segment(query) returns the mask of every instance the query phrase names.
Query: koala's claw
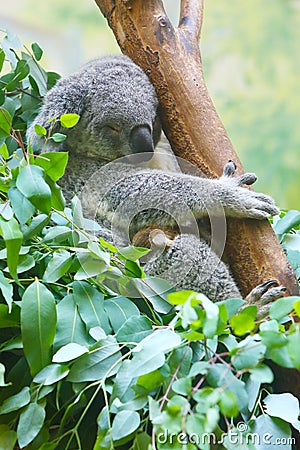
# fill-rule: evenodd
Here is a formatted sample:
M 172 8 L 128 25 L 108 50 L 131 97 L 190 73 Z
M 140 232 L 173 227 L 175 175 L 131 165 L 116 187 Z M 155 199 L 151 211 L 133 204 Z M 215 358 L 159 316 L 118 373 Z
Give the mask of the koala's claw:
M 237 178 L 237 182 L 239 186 L 246 185 L 251 185 L 255 183 L 257 179 L 257 176 L 253 173 L 246 173 Z
M 233 176 L 235 172 L 237 167 L 235 163 L 231 160 L 226 164 L 225 165 L 223 171 L 223 176 L 226 177 L 231 177 Z
M 236 166 L 233 161 L 229 161 L 224 167 L 223 174 L 219 181 L 221 182 L 223 186 L 228 188 L 228 191 L 226 199 L 224 203 L 226 215 L 234 217 L 257 219 L 261 220 L 279 214 L 279 210 L 276 206 L 274 201 L 270 196 L 242 188 L 243 185 L 251 185 L 258 179 L 254 173 L 245 173 L 237 177 L 234 177 Z
M 269 280 L 265 282 L 261 284 L 260 284 L 253 289 L 251 291 L 247 296 L 245 300 L 248 304 L 252 304 L 257 302 L 268 290 L 269 288 L 273 287 L 278 286 L 278 281 L 276 280 Z
M 269 312 L 270 307 L 273 301 L 283 297 L 287 289 L 283 286 L 279 284 L 277 280 L 269 280 L 255 287 L 248 295 L 245 300 L 244 307 L 255 304 L 258 308 L 258 313 L 257 317 L 259 320 L 267 316 Z
M 224 167 L 223 171 L 223 175 L 222 178 L 231 178 L 231 181 L 235 183 L 237 186 L 248 185 L 252 185 L 257 180 L 257 176 L 253 173 L 246 173 L 241 175 L 241 176 L 234 178 L 233 177 L 236 171 L 237 166 L 236 165 L 233 161 L 229 161 Z

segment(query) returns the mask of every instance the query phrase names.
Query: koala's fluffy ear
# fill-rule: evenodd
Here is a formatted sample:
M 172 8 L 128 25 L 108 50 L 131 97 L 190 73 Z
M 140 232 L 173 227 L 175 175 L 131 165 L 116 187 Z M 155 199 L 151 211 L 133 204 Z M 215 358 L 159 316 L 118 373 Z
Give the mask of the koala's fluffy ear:
M 44 100 L 44 104 L 39 113 L 27 131 L 27 139 L 35 152 L 40 152 L 44 142 L 44 138 L 36 134 L 34 127 L 37 123 L 48 130 L 53 126 L 53 132 L 58 132 L 63 130 L 60 125 L 59 118 L 62 114 L 71 113 L 75 113 L 81 115 L 84 109 L 85 99 L 87 91 L 86 86 L 82 84 L 78 78 L 73 76 L 59 80 L 55 87 L 48 92 Z M 58 145 L 51 141 L 47 145 L 47 151 L 57 150 Z M 53 121 L 48 121 L 55 117 L 57 121 L 54 126 Z

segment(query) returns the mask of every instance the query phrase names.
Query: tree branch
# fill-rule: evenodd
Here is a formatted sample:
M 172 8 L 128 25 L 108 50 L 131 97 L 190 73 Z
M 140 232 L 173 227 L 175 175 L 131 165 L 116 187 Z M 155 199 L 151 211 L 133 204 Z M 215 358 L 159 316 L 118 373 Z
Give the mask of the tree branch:
M 113 30 L 122 51 L 144 70 L 155 87 L 161 107 L 161 117 L 164 130 L 175 154 L 199 167 L 206 177 L 216 177 L 222 174 L 224 165 L 231 159 L 237 164 L 237 176 L 245 172 L 212 102 L 204 80 L 198 42 L 194 37 L 198 36 L 201 28 L 203 0 L 181 0 L 181 19 L 188 16 L 190 20 L 181 23 L 180 29 L 173 27 L 164 10 L 162 0 L 95 0 L 100 9 L 107 18 L 110 26 Z M 298 291 L 296 278 L 268 221 L 227 219 L 228 231 L 225 255 L 234 276 L 243 295 L 247 295 L 253 287 L 269 279 L 276 279 L 286 287 L 289 295 L 297 295 Z M 195 35 L 191 40 L 190 35 Z
M 180 30 L 188 30 L 198 43 L 201 31 L 203 18 L 203 6 L 204 0 L 181 0 L 181 5 L 179 26 Z

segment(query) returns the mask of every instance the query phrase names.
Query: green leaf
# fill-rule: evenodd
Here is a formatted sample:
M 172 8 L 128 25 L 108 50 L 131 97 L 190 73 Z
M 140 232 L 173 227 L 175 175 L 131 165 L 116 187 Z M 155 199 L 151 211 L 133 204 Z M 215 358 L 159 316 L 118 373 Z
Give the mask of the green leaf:
M 239 410 L 237 398 L 234 392 L 228 391 L 222 391 L 220 395 L 220 403 L 219 401 L 220 409 L 221 413 L 227 417 L 235 417 L 239 414 Z
M 299 318 L 300 316 L 300 300 L 296 301 L 294 304 L 294 308 L 296 313 Z
M 255 320 L 257 313 L 257 306 L 253 305 L 252 305 L 245 307 L 241 312 L 236 315 L 231 317 L 230 321 L 230 325 L 237 336 L 241 336 L 251 331 L 255 328 Z
M 72 255 L 67 251 L 62 249 L 54 252 L 52 257 L 47 266 L 43 276 L 43 280 L 48 283 L 52 283 L 55 282 L 65 275 L 71 266 L 72 262 Z
M 63 211 L 66 205 L 66 202 L 62 192 L 62 188 L 48 177 L 46 177 L 46 181 L 49 186 L 51 190 L 51 203 L 52 207 L 59 211 Z
M 277 235 L 279 240 L 281 240 L 282 236 L 284 233 L 288 233 L 292 228 L 299 225 L 300 223 L 300 212 L 296 210 L 291 210 L 286 213 L 286 214 L 282 219 L 278 220 L 278 221 L 274 227 L 274 230 Z
M 68 113 L 70 114 L 64 114 L 60 116 L 60 122 L 63 128 L 73 128 L 78 122 L 80 118 L 81 117 L 77 114 L 72 114 Z
M 115 297 L 110 299 L 105 300 L 104 305 L 105 310 L 107 314 L 112 327 L 116 334 L 126 320 L 134 316 L 140 316 L 139 310 L 135 304 L 130 300 L 124 297 Z
M 122 439 L 127 436 L 131 435 L 133 432 L 137 430 L 140 424 L 140 417 L 138 413 L 134 411 L 124 410 L 116 414 L 112 426 L 112 437 L 114 441 L 118 441 Z
M 53 356 L 52 360 L 57 363 L 66 362 L 70 361 L 79 357 L 86 353 L 88 353 L 88 349 L 85 347 L 76 343 L 70 343 L 60 348 Z
M 280 419 L 271 417 L 266 414 L 262 414 L 254 422 L 251 428 L 251 432 L 263 437 L 263 440 L 259 446 L 259 450 L 268 450 L 271 448 L 275 448 L 281 450 L 291 450 L 291 445 L 287 443 L 291 437 L 291 430 L 289 424 L 285 422 Z M 282 445 L 278 444 L 282 441 Z
M 22 298 L 21 319 L 21 329 L 25 355 L 30 368 L 31 373 L 34 377 L 41 369 L 51 363 L 51 350 L 55 334 L 56 320 L 56 310 L 54 297 L 50 291 L 42 284 L 37 280 L 25 290 Z
M 77 272 L 74 277 L 75 280 L 83 280 L 91 278 L 104 272 L 107 270 L 108 266 L 106 262 L 94 255 L 94 253 L 88 252 L 78 252 L 77 257 L 80 264 L 80 268 Z
M 237 298 L 233 298 L 231 299 L 226 300 L 222 301 L 216 303 L 219 305 L 225 305 L 226 310 L 227 310 L 229 320 L 233 315 L 237 314 L 240 308 L 245 302 L 244 300 Z
M 35 133 L 39 136 L 45 136 L 47 135 L 47 131 L 46 128 L 38 124 L 35 124 L 34 127 Z
M 19 259 L 19 263 L 17 268 L 17 272 L 18 274 L 21 273 L 26 272 L 31 269 L 35 266 L 35 260 L 33 256 L 29 255 L 20 255 Z
M 29 226 L 23 226 L 22 229 L 23 235 L 24 237 L 24 241 L 31 239 L 34 236 L 38 235 L 43 228 L 49 223 L 49 216 L 44 214 L 41 214 L 33 218 Z
M 150 334 L 152 333 L 152 326 L 151 322 L 147 317 L 143 316 L 134 316 L 129 318 L 128 318 L 118 330 L 116 337 L 117 337 L 118 342 L 134 342 L 138 343 L 139 342 Z
M 55 349 L 57 349 L 69 343 L 74 342 L 83 345 L 88 345 L 85 325 L 82 320 L 79 314 L 77 306 L 74 300 L 74 296 L 71 294 L 65 297 L 58 303 L 57 308 L 57 325 L 54 345 Z
M 248 405 L 248 395 L 246 391 L 245 384 L 244 382 L 236 378 L 233 374 L 225 365 L 217 363 L 212 366 L 208 374 L 206 379 L 210 386 L 214 388 L 221 387 L 227 391 L 233 392 L 238 400 L 239 411 L 244 410 Z
M 212 338 L 216 335 L 217 331 L 219 316 L 219 310 L 218 306 L 206 297 L 205 295 L 201 294 L 197 294 L 197 300 L 201 300 L 201 302 L 206 313 L 206 316 L 203 321 L 203 331 L 204 335 L 208 338 Z
M 7 414 L 13 411 L 19 410 L 30 402 L 30 391 L 29 387 L 25 386 L 20 392 L 10 397 L 5 400 L 4 401 L 0 407 L 0 414 Z
M 292 311 L 294 307 L 294 302 L 299 301 L 300 297 L 296 296 L 291 296 L 289 297 L 285 297 L 277 300 L 273 303 L 271 305 L 269 313 L 271 319 L 280 320 Z
M 17 433 L 9 428 L 7 425 L 0 425 L 0 450 L 14 450 L 17 439 Z
M 41 96 L 45 96 L 47 92 L 47 77 L 46 73 L 42 67 L 36 63 L 36 61 L 29 55 L 23 52 L 22 54 L 23 58 L 27 63 L 29 67 L 30 71 L 29 79 L 31 84 L 34 84 L 38 90 L 38 91 Z M 32 83 L 32 79 L 33 81 L 35 83 Z
M 194 377 L 200 374 L 205 375 L 206 375 L 210 367 L 210 364 L 206 361 L 196 361 L 192 366 L 190 370 L 189 375 L 190 377 Z
M 151 445 L 151 437 L 145 432 L 143 432 L 136 435 L 133 446 L 133 450 L 149 450 L 149 449 Z
M 12 187 L 8 192 L 8 196 L 9 198 L 16 217 L 21 224 L 24 224 L 32 217 L 36 210 L 35 206 L 20 192 L 18 188 Z
M 184 396 L 188 396 L 191 393 L 192 389 L 192 379 L 189 377 L 184 377 L 186 378 L 181 378 L 175 381 L 172 386 L 172 390 L 176 393 Z
M 4 239 L 7 251 L 7 263 L 10 273 L 14 279 L 17 279 L 17 269 L 18 263 L 19 253 L 23 240 L 23 235 L 21 231 L 18 223 L 15 218 L 10 219 L 9 221 L 5 221 L 0 218 L 0 223 L 1 233 Z
M 128 246 L 129 247 L 125 247 L 119 250 L 119 256 L 132 261 L 136 261 L 142 257 L 149 253 L 150 250 L 148 249 L 138 247 Z
M 37 166 L 31 165 L 26 165 L 20 172 L 18 176 L 16 181 L 16 185 L 19 190 L 32 204 L 42 212 L 47 213 L 51 210 L 51 190 L 50 188 L 44 179 L 44 172 L 42 168 Z
M 11 283 L 5 278 L 2 271 L 0 269 L 0 289 L 5 300 L 8 306 L 8 311 L 10 314 L 12 309 L 13 295 L 13 287 Z
M 45 175 L 49 176 L 55 182 L 59 180 L 64 174 L 68 161 L 68 152 L 47 152 L 49 153 L 44 153 L 37 157 L 35 161 L 36 166 L 43 167 Z
M 281 394 L 269 394 L 263 401 L 264 405 L 266 409 L 266 413 L 272 416 L 278 417 L 287 422 L 292 423 L 296 422 L 298 420 L 299 412 L 299 400 L 295 396 L 290 393 L 285 393 Z
M 151 277 L 146 277 L 142 279 L 134 279 L 133 283 L 141 297 L 146 297 L 150 302 L 156 311 L 159 313 L 167 314 L 171 311 L 172 307 L 168 300 L 168 295 L 173 289 L 167 281 L 159 278 Z
M 266 349 L 265 345 L 260 342 L 260 339 L 255 336 L 247 336 L 243 341 L 239 342 L 238 347 L 232 351 L 233 355 L 231 358 L 233 366 L 238 370 L 254 367 L 258 364 L 260 360 L 264 357 Z
M 300 353 L 299 351 L 295 351 L 295 349 L 298 349 L 300 345 L 300 332 L 299 325 L 295 330 L 295 331 L 290 333 L 288 336 L 288 342 L 286 348 L 288 354 L 293 364 L 293 367 L 299 370 L 300 368 Z
M 0 304 L 0 328 L 10 328 L 19 327 L 20 321 L 20 311 L 19 307 L 18 307 L 13 304 L 11 312 L 9 312 L 9 306 L 8 306 L 4 304 Z
M 262 364 L 250 369 L 250 377 L 252 381 L 255 381 L 261 383 L 272 383 L 274 379 L 274 375 L 271 369 L 267 366 L 263 364 Z
M 161 370 L 156 370 L 154 371 L 139 377 L 136 383 L 138 386 L 142 386 L 145 390 L 151 391 L 158 387 L 164 383 L 166 379 Z
M 164 364 L 165 360 L 164 353 L 173 349 L 179 346 L 181 342 L 179 335 L 168 329 L 161 329 L 153 331 L 153 333 L 142 340 L 133 350 L 133 358 L 129 361 L 127 366 L 129 373 L 134 374 L 134 376 L 140 376 L 156 370 Z
M 46 386 L 56 383 L 67 376 L 69 372 L 69 368 L 67 366 L 58 364 L 50 364 L 44 368 L 34 377 L 33 381 L 38 384 L 42 384 Z
M 0 153 L 4 159 L 5 160 L 9 158 L 9 152 L 6 144 L 4 142 L 0 147 Z
M 34 56 L 38 62 L 42 57 L 43 53 L 43 51 L 39 45 L 35 42 L 36 43 L 32 43 L 31 48 L 34 54 Z
M 1 72 L 5 59 L 5 54 L 2 48 L 0 48 L 0 70 Z
M 44 408 L 40 405 L 36 403 L 30 403 L 21 413 L 17 429 L 18 441 L 21 448 L 23 448 L 29 444 L 37 436 L 43 425 L 45 418 L 46 413 Z
M 108 336 L 107 338 L 97 342 L 90 352 L 84 355 L 72 365 L 67 381 L 75 382 L 96 381 L 114 375 L 118 370 L 120 358 L 122 356 L 118 345 L 114 337 Z
M 51 136 L 51 140 L 52 138 L 54 142 L 59 143 L 65 141 L 67 137 L 65 134 L 59 133 L 55 133 Z
M 89 329 L 99 325 L 108 334 L 111 329 L 109 325 L 108 319 L 104 307 L 104 298 L 103 294 L 99 292 L 96 288 L 85 282 L 73 282 L 74 292 L 74 300 L 78 307 L 79 312 L 81 317 L 88 327 Z
M 71 236 L 72 232 L 72 231 L 69 227 L 63 226 L 55 226 L 50 228 L 47 232 L 44 237 L 44 242 L 49 242 L 54 241 L 52 242 L 60 243 L 66 240 Z
M 11 131 L 12 123 L 12 118 L 9 112 L 3 108 L 0 108 L 0 137 L 1 141 L 4 137 L 5 138 L 10 135 Z

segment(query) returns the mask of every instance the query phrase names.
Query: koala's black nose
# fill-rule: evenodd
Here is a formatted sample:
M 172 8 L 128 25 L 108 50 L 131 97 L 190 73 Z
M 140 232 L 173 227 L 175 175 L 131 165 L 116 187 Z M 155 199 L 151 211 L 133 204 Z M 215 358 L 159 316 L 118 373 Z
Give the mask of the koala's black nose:
M 149 153 L 149 159 L 151 159 L 154 148 L 152 134 L 150 128 L 146 125 L 139 125 L 132 129 L 129 139 L 129 143 L 133 153 Z

